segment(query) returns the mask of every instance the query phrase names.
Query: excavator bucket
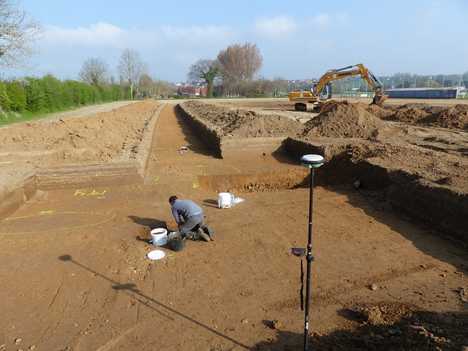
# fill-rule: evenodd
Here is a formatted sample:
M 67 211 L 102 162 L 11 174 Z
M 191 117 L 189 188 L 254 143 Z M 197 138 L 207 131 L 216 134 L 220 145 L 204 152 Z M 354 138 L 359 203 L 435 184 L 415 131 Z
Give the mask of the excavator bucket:
M 375 104 L 381 106 L 383 103 L 388 97 L 388 95 L 382 94 L 375 94 L 373 100 L 371 104 Z

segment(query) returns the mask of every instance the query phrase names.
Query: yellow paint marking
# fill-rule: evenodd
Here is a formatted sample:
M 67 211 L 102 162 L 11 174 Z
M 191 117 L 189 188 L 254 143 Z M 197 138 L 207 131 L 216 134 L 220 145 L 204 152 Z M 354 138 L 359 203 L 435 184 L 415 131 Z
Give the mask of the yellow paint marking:
M 204 174 L 205 174 L 205 168 L 207 167 L 211 167 L 209 166 L 197 165 L 196 167 L 201 169 L 201 173 Z M 231 168 L 235 170 L 237 173 L 241 173 L 241 171 L 237 168 L 233 166 L 229 165 L 222 165 L 225 167 Z M 218 166 L 212 166 L 214 167 L 219 167 L 217 168 L 221 167 L 217 165 Z
M 98 192 L 95 190 L 89 193 L 86 192 L 86 190 L 76 190 L 74 196 L 80 195 L 81 196 L 92 196 L 103 195 L 105 194 L 107 190 L 101 191 L 103 192 Z
M 40 233 L 54 231 L 59 231 L 75 229 L 90 227 L 96 226 L 104 223 L 116 217 L 116 214 L 108 212 L 58 212 L 51 210 L 42 211 L 37 214 L 33 215 L 15 217 L 5 218 L 4 221 L 10 221 L 26 219 L 38 216 L 49 215 L 49 216 L 58 215 L 76 215 L 74 216 L 83 215 L 91 215 L 106 216 L 106 218 L 95 223 L 90 223 L 81 225 L 77 225 L 68 227 L 56 228 L 49 228 L 45 230 L 35 230 L 18 232 L 0 233 L 0 236 L 9 235 L 16 235 L 25 234 Z
M 241 173 L 241 171 L 237 168 L 233 166 L 227 165 L 225 166 L 228 167 L 235 169 L 238 173 Z

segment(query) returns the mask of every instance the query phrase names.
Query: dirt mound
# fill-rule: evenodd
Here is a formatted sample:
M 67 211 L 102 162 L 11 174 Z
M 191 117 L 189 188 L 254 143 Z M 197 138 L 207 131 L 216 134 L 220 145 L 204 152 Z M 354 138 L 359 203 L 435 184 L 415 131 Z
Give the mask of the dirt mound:
M 368 112 L 381 119 L 385 119 L 389 116 L 395 113 L 393 108 L 389 106 L 380 106 L 373 104 L 369 105 L 366 105 L 366 109 Z
M 456 106 L 448 108 L 432 115 L 427 119 L 423 122 L 431 122 L 436 125 L 442 127 L 447 128 L 464 129 L 468 129 L 468 105 L 456 105 Z
M 468 105 L 463 105 L 459 104 L 451 107 L 438 106 L 434 106 L 424 103 L 410 103 L 396 108 L 393 112 L 389 112 L 386 116 L 381 116 L 379 117 L 388 120 L 392 120 L 404 123 L 425 124 L 431 124 L 438 127 L 458 129 L 468 129 Z
M 409 106 L 407 107 L 403 107 L 398 109 L 395 114 L 394 118 L 396 121 L 408 123 L 415 123 L 424 118 L 429 114 L 425 111 L 416 106 Z
M 117 109 L 82 118 L 74 118 L 48 119 L 12 125 L 0 129 L 0 144 L 2 144 L 2 152 L 0 156 L 0 161 L 6 163 L 22 161 L 23 156 L 31 160 L 31 155 L 35 163 L 50 166 L 59 163 L 106 162 L 121 158 L 133 158 L 135 150 L 141 140 L 143 131 L 152 113 L 158 106 L 158 102 L 152 99 L 137 103 L 133 103 Z
M 468 129 L 468 105 L 458 105 L 450 107 L 437 106 L 433 106 L 423 103 L 410 103 L 396 108 L 389 106 L 382 107 L 375 105 L 367 105 L 360 102 L 354 103 L 346 101 L 331 101 L 327 103 L 322 107 L 321 112 L 317 117 L 305 123 L 304 138 L 319 137 L 346 138 L 359 138 L 373 140 L 380 140 L 385 139 L 399 132 L 385 124 L 384 120 L 389 120 L 396 121 L 401 123 L 431 125 L 439 127 L 457 129 Z
M 181 104 L 185 110 L 200 119 L 212 125 L 221 135 L 239 138 L 254 137 L 283 137 L 299 135 L 303 132 L 304 127 L 301 123 L 289 118 L 283 116 L 272 114 L 261 114 L 252 110 L 236 108 L 231 108 L 218 105 L 208 104 L 198 101 L 188 101 Z
M 389 127 L 379 118 L 367 110 L 367 105 L 360 103 L 351 103 L 347 101 L 331 101 L 323 106 L 320 114 L 315 118 L 305 123 L 305 130 L 303 137 L 307 138 L 312 137 L 352 138 L 359 138 L 370 139 L 374 138 L 381 133 L 389 130 Z

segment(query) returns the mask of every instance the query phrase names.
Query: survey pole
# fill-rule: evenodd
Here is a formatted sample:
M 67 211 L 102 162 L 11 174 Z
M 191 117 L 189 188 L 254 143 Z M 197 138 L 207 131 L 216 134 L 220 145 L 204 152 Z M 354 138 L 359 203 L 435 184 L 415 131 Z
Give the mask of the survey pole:
M 310 185 L 309 208 L 309 218 L 308 237 L 308 241 L 306 253 L 307 268 L 306 277 L 306 295 L 305 314 L 304 337 L 304 351 L 307 351 L 308 344 L 309 324 L 310 298 L 310 290 L 311 268 L 311 262 L 316 258 L 312 256 L 312 252 L 313 214 L 313 201 L 314 179 L 314 173 L 315 169 L 323 165 L 325 161 L 324 157 L 317 155 L 313 154 L 309 154 L 301 157 L 301 165 L 305 167 L 310 168 Z

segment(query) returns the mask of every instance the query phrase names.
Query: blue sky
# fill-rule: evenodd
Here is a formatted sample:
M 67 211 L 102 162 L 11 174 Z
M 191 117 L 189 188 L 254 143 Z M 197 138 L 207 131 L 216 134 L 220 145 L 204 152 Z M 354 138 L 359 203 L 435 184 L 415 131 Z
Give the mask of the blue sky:
M 19 7 L 41 21 L 45 30 L 44 38 L 36 43 L 41 53 L 31 58 L 30 63 L 35 69 L 29 72 L 3 71 L 3 77 L 52 74 L 59 79 L 76 79 L 84 61 L 89 58 L 102 58 L 108 63 L 113 75 L 117 77 L 116 69 L 121 54 L 126 48 L 138 51 L 141 59 L 149 63 L 151 78 L 174 82 L 185 82 L 190 66 L 200 59 L 216 59 L 219 52 L 231 45 L 249 43 L 258 45 L 263 58 L 263 66 L 259 74 L 268 79 L 280 78 L 289 79 L 318 78 L 329 69 L 362 63 L 378 76 L 385 76 L 407 72 L 420 75 L 451 74 L 462 74 L 468 70 L 468 0 L 406 0 L 378 1 L 372 0 L 350 1 L 279 1 L 249 0 L 224 1 L 198 0 L 193 1 L 93 0 L 21 0 Z

